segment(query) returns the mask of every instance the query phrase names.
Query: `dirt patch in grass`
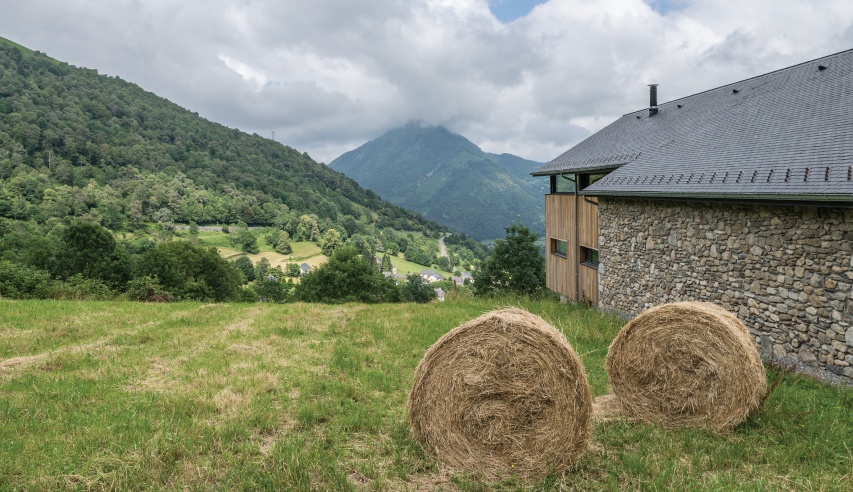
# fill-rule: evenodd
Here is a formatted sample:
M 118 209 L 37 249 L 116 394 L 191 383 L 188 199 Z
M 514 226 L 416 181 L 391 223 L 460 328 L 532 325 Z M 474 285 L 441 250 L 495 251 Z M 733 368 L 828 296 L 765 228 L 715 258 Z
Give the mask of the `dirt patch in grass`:
M 389 482 L 388 490 L 428 491 L 434 491 L 438 490 L 455 492 L 460 490 L 456 483 L 452 480 L 452 474 L 446 471 L 440 471 L 430 474 L 419 474 L 410 476 L 408 480 L 394 480 Z
M 268 351 L 269 347 L 261 343 L 257 343 L 247 344 L 237 343 L 229 346 L 226 351 L 231 354 L 258 355 L 266 353 Z
M 71 354 L 92 352 L 98 349 L 104 352 L 113 352 L 117 349 L 111 346 L 107 346 L 107 339 L 86 344 L 73 345 L 49 352 L 25 356 L 14 357 L 0 361 L 0 371 L 6 371 L 15 368 L 24 369 L 36 363 L 39 363 L 37 367 L 51 369 L 51 361 L 56 358 L 65 358 Z
M 48 354 L 36 354 L 38 355 L 15 357 L 1 361 L 0 362 L 0 370 L 4 370 L 12 367 L 22 365 L 26 365 L 46 359 L 48 356 Z
M 297 427 L 297 421 L 291 417 L 288 413 L 282 411 L 283 418 L 276 429 L 258 434 L 258 448 L 260 453 L 265 456 L 269 456 L 271 454 L 278 439 L 292 432 Z
M 251 401 L 251 396 L 241 392 L 236 392 L 230 387 L 226 387 L 213 397 L 213 401 L 220 413 L 231 416 L 236 415 L 239 411 L 247 406 Z
M 238 321 L 227 326 L 223 330 L 223 339 L 233 332 L 238 331 L 244 335 L 249 331 L 251 326 L 261 311 L 259 308 L 253 308 L 246 311 L 245 315 Z
M 174 370 L 173 362 L 162 359 L 153 359 L 145 377 L 141 380 L 128 385 L 127 390 L 132 392 L 147 391 L 152 391 L 162 393 L 170 392 L 175 387 L 173 378 L 170 377 Z

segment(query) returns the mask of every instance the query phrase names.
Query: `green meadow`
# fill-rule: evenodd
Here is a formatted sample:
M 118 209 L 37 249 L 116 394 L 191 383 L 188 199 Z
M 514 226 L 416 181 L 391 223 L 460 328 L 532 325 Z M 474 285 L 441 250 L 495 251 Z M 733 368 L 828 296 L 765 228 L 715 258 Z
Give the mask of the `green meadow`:
M 206 490 L 753 490 L 850 490 L 853 474 L 853 392 L 850 388 L 832 388 L 798 376 L 785 375 L 760 412 L 730 433 L 720 435 L 698 430 L 665 431 L 653 425 L 619 422 L 597 423 L 586 453 L 571 472 L 530 483 L 511 476 L 495 484 L 464 473 L 452 473 L 424 453 L 408 432 L 405 404 L 415 368 L 428 347 L 449 330 L 489 310 L 510 305 L 521 306 L 542 317 L 564 333 L 582 358 L 595 396 L 608 393 L 604 361 L 609 343 L 622 325 L 621 320 L 591 310 L 546 300 L 464 298 L 423 305 L 204 304 L 200 303 L 149 304 L 121 302 L 0 301 L 0 490 L 82 490 L 125 489 Z

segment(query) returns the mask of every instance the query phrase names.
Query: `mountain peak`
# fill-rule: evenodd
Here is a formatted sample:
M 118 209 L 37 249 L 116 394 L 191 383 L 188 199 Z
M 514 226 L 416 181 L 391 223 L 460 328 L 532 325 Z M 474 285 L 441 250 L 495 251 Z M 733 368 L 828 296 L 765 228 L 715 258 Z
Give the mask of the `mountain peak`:
M 479 240 L 503 237 L 505 229 L 518 217 L 533 230 L 540 233 L 543 229 L 542 196 L 546 182 L 528 175 L 540 164 L 507 154 L 497 155 L 487 153 L 463 136 L 452 132 L 443 126 L 431 126 L 415 121 L 393 129 L 332 161 L 329 166 L 349 176 L 393 203 L 408 207 L 448 226 Z

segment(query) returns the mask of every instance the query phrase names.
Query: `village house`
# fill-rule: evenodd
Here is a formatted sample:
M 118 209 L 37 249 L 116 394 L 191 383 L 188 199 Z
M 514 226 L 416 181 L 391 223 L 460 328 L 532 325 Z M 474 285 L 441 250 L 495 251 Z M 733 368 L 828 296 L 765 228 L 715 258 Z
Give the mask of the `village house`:
M 436 298 L 438 301 L 443 302 L 445 299 L 446 294 L 444 290 L 440 288 L 437 288 L 433 290 L 435 290 Z
M 421 270 L 419 274 L 424 280 L 429 283 L 433 283 L 445 279 L 445 277 L 438 272 L 432 269 L 428 269 L 424 270 Z
M 306 275 L 311 272 L 311 267 L 309 264 L 305 263 L 301 263 L 299 269 L 300 267 L 300 275 L 302 276 Z
M 464 285 L 469 284 L 473 284 L 474 281 L 471 272 L 461 272 L 459 276 L 451 276 L 451 280 L 458 285 Z
M 634 316 L 652 306 L 674 301 L 705 301 L 715 303 L 737 315 L 748 326 L 764 358 L 797 363 L 799 369 L 830 380 L 853 383 L 853 93 L 853 49 L 657 105 L 657 85 L 650 86 L 650 107 L 625 115 L 532 173 L 550 178 L 550 193 L 546 197 L 546 257 L 547 287 L 568 300 L 589 303 L 624 316 Z

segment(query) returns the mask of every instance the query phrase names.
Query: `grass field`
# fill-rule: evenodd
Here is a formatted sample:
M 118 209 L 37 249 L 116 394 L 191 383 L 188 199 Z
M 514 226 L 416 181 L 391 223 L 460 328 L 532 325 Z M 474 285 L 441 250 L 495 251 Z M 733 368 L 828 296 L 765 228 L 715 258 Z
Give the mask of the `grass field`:
M 486 311 L 507 304 L 520 305 L 541 316 L 563 331 L 582 357 L 595 395 L 608 392 L 603 364 L 607 348 L 622 322 L 597 312 L 547 301 L 502 301 L 463 299 L 425 305 L 262 305 L 181 303 L 161 304 L 0 300 L 0 490 L 114 489 L 427 490 L 849 490 L 853 479 L 853 392 L 786 375 L 759 415 L 725 436 L 697 430 L 666 431 L 651 425 L 621 423 L 597 424 L 588 451 L 572 472 L 529 484 L 510 477 L 500 483 L 484 483 L 476 477 L 449 473 L 423 452 L 408 433 L 405 403 L 415 368 L 428 347 L 446 331 Z
M 306 263 L 314 267 L 324 264 L 328 260 L 327 256 L 323 255 L 320 247 L 311 242 L 292 242 L 293 253 L 289 255 L 283 255 L 274 251 L 260 239 L 261 251 L 257 254 L 246 254 L 256 265 L 261 258 L 266 258 L 272 267 L 280 266 L 283 270 L 288 263 Z M 227 236 L 220 233 L 207 233 L 212 235 L 213 239 L 202 238 L 202 234 L 198 235 L 205 246 L 215 246 L 222 257 L 231 260 L 240 255 L 245 254 L 228 243 Z M 225 237 L 223 241 L 219 236 Z
M 423 270 L 429 269 L 433 269 L 440 273 L 448 279 L 451 277 L 452 273 L 430 267 L 428 267 L 412 262 L 405 260 L 402 253 L 401 253 L 396 256 L 391 256 L 389 257 L 393 266 L 397 268 L 397 273 L 406 276 L 407 274 L 414 273 L 416 274 Z

